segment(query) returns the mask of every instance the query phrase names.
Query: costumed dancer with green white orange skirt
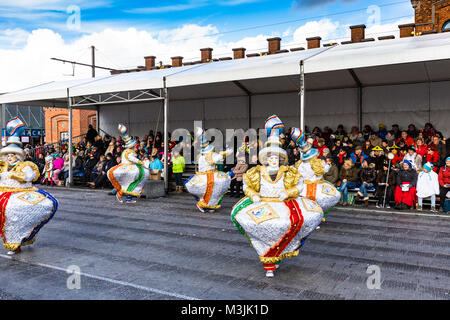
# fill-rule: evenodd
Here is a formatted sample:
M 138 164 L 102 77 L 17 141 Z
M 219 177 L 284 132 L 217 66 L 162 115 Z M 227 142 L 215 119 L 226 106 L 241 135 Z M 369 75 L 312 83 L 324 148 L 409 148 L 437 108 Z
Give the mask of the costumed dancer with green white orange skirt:
M 118 129 L 124 140 L 126 149 L 122 152 L 120 164 L 111 168 L 107 173 L 108 178 L 117 192 L 116 195 L 117 200 L 121 203 L 134 203 L 137 201 L 134 199 L 140 197 L 143 191 L 144 186 L 150 175 L 150 171 L 144 165 L 142 161 L 137 158 L 137 153 L 133 150 L 137 142 L 129 136 L 127 127 L 122 124 L 119 124 Z
M 295 257 L 299 254 L 299 249 L 304 243 L 307 237 L 318 227 L 322 220 L 323 212 L 319 205 L 314 201 L 300 195 L 302 187 L 300 183 L 301 177 L 296 167 L 285 165 L 288 159 L 286 151 L 281 148 L 280 136 L 285 124 L 275 115 L 266 120 L 265 127 L 268 138 L 264 148 L 258 153 L 258 159 L 261 164 L 247 171 L 243 176 L 245 197 L 238 202 L 232 209 L 231 218 L 238 230 L 246 236 L 251 245 L 256 251 L 264 267 L 267 277 L 273 277 L 276 270 L 283 259 Z
M 216 164 L 222 162 L 228 153 L 227 151 L 222 151 L 218 153 L 214 151 L 214 147 L 206 139 L 206 134 L 204 130 L 200 128 L 197 128 L 195 134 L 196 143 L 201 143 L 201 152 L 198 158 L 198 170 L 195 175 L 185 181 L 185 186 L 188 192 L 192 194 L 197 201 L 196 206 L 202 212 L 213 212 L 221 207 L 221 204 L 224 196 L 230 186 L 231 180 L 230 174 L 219 171 L 216 168 Z

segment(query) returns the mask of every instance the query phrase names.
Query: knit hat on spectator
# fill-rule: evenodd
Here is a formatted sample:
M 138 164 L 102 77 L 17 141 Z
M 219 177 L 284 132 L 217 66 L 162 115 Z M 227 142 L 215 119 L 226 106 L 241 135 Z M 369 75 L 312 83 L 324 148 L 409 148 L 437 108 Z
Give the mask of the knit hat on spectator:
M 423 165 L 423 169 L 424 168 L 426 172 L 428 172 L 432 171 L 433 167 L 434 167 L 432 163 L 428 162 L 427 163 Z
M 410 160 L 404 160 L 403 163 L 409 165 L 410 168 L 412 168 L 412 164 Z

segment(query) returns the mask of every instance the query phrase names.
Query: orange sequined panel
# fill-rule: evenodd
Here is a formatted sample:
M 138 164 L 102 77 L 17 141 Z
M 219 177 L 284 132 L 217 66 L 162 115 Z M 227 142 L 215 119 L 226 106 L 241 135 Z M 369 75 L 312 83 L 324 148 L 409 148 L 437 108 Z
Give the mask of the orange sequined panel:
M 308 184 L 306 185 L 307 189 L 307 193 L 306 197 L 312 200 L 316 200 L 317 184 L 313 183 L 314 184 Z

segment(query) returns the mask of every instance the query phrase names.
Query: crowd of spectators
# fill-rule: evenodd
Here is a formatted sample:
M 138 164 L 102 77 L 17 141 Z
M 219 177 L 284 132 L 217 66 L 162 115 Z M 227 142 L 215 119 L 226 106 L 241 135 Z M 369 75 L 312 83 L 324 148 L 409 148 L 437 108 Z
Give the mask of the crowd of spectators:
M 342 194 L 342 205 L 353 205 L 355 200 L 361 200 L 367 207 L 369 203 L 369 192 L 373 191 L 376 199 L 376 207 L 389 207 L 394 202 L 397 209 L 422 209 L 424 195 L 421 176 L 426 174 L 429 181 L 438 181 L 428 188 L 434 188 L 435 194 L 430 197 L 432 210 L 436 211 L 435 203 L 437 194 L 440 200 L 439 211 L 443 210 L 446 195 L 450 190 L 450 143 L 428 122 L 423 129 L 418 129 L 411 123 L 405 131 L 395 124 L 388 130 L 383 123 L 376 128 L 367 125 L 361 130 L 353 126 L 348 133 L 341 124 L 334 131 L 327 126 L 323 130 L 316 126 L 311 132 L 306 128 L 305 132 L 308 140 L 319 152 L 319 157 L 330 165 L 330 170 L 324 175 L 324 179 L 338 187 Z M 105 173 L 112 167 L 120 163 L 124 142 L 120 137 L 116 138 L 106 135 L 102 138 L 91 125 L 83 140 L 73 146 L 73 154 L 72 163 L 75 176 L 92 188 L 111 187 Z M 42 174 L 41 183 L 63 185 L 68 181 L 69 157 L 66 144 L 57 148 L 49 146 L 38 146 L 28 158 L 37 164 Z M 164 142 L 161 132 L 155 133 L 151 130 L 143 138 L 133 137 L 137 142 L 135 151 L 146 167 L 155 170 L 163 170 Z M 252 166 L 256 165 L 257 157 L 249 159 L 248 154 L 257 154 L 250 149 L 258 150 L 263 146 L 259 140 L 240 147 L 240 152 L 236 150 L 236 163 L 232 165 L 219 165 L 218 169 L 226 171 L 230 170 L 235 173 L 229 189 L 232 197 L 242 197 L 242 175 Z M 169 177 L 175 180 L 178 192 L 182 192 L 183 186 L 182 180 L 185 167 L 185 160 L 182 153 L 170 151 L 168 155 Z M 282 143 L 288 154 L 289 165 L 294 165 L 300 158 L 301 154 L 294 142 L 289 140 L 288 129 L 282 137 Z M 169 151 L 177 143 L 169 139 Z M 358 190 L 355 197 L 349 190 Z M 387 158 L 390 153 L 393 159 Z
M 426 123 L 423 129 L 417 129 L 414 124 L 410 124 L 406 130 L 400 130 L 399 125 L 394 124 L 389 131 L 384 124 L 379 124 L 378 128 L 373 128 L 367 124 L 361 131 L 356 127 L 351 128 L 349 134 L 345 131 L 343 125 L 338 125 L 336 132 L 327 127 L 322 130 L 316 126 L 308 135 L 308 139 L 319 151 L 319 156 L 332 167 L 324 176 L 325 180 L 337 186 L 342 193 L 342 206 L 351 205 L 355 200 L 362 200 L 367 207 L 369 203 L 368 191 L 373 191 L 377 200 L 376 207 L 388 207 L 395 202 L 395 209 L 423 209 L 423 198 L 430 197 L 432 211 L 437 211 L 435 205 L 436 195 L 439 195 L 440 201 L 439 211 L 443 211 L 446 196 L 450 189 L 450 142 L 430 123 Z M 287 143 L 287 148 L 290 166 L 300 159 L 300 154 L 293 143 Z M 358 190 L 354 198 L 348 196 L 351 189 Z M 390 153 L 392 159 L 387 158 Z

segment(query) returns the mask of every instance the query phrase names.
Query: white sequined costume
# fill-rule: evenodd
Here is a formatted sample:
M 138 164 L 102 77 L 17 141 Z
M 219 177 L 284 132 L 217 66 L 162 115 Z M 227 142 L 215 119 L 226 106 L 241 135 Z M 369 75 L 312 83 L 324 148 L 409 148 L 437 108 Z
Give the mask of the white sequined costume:
M 297 256 L 302 242 L 321 222 L 324 213 L 316 202 L 306 198 L 299 197 L 300 191 L 298 187 L 300 176 L 297 170 L 293 167 L 281 166 L 276 178 L 273 182 L 264 166 L 258 166 L 249 170 L 244 176 L 244 192 L 247 196 L 240 200 L 233 208 L 231 216 L 232 220 L 238 229 L 246 236 L 257 253 L 266 270 L 275 270 L 275 264 L 285 258 Z M 278 198 L 282 191 L 286 191 L 289 197 L 282 202 Z M 261 202 L 254 203 L 251 199 L 256 194 L 261 198 Z
M 123 194 L 139 197 L 141 196 L 146 180 L 148 180 L 150 173 L 149 171 L 137 157 L 137 154 L 131 149 L 127 149 L 123 151 L 120 164 L 108 170 L 107 175 L 113 186 L 118 193 L 119 197 L 123 197 Z
M 266 120 L 265 127 L 268 137 L 265 147 L 259 152 L 258 159 L 262 166 L 257 166 L 247 171 L 243 176 L 243 186 L 246 197 L 240 200 L 232 209 L 231 218 L 238 230 L 245 235 L 257 253 L 266 271 L 266 276 L 272 277 L 278 263 L 283 259 L 297 256 L 300 248 L 306 239 L 321 223 L 323 216 L 323 212 L 320 206 L 313 200 L 300 196 L 301 188 L 301 175 L 295 167 L 278 164 L 287 162 L 287 152 L 281 148 L 280 134 L 285 126 L 277 116 L 273 115 Z
M 302 177 L 302 182 L 304 185 L 301 192 L 301 197 L 306 197 L 317 202 L 324 212 L 328 211 L 332 207 L 336 205 L 339 201 L 341 196 L 340 192 L 330 183 L 323 179 L 323 174 L 329 171 L 330 167 L 322 160 L 314 157 L 313 159 L 304 161 L 300 160 L 295 164 Z
M 184 183 L 188 192 L 192 194 L 197 199 L 197 207 L 202 211 L 212 211 L 220 208 L 224 195 L 230 187 L 231 179 L 229 175 L 223 172 L 216 170 L 215 165 L 224 159 L 224 153 L 216 153 L 211 151 L 206 153 L 202 153 L 199 157 L 198 162 L 198 172 Z
M 34 163 L 27 161 L 23 161 L 24 155 L 18 139 L 14 140 L 13 137 L 8 137 L 8 146 L 3 148 L 0 152 L 2 159 L 0 162 L 0 233 L 3 241 L 4 247 L 12 253 L 20 251 L 21 247 L 35 242 L 37 234 L 44 225 L 53 218 L 58 206 L 57 200 L 46 191 L 33 187 L 32 182 L 37 181 L 40 175 L 38 167 Z M 12 134 L 20 135 L 17 130 L 22 122 L 18 118 L 14 118 L 7 123 L 7 131 L 14 127 Z M 11 159 L 18 160 L 13 162 Z

